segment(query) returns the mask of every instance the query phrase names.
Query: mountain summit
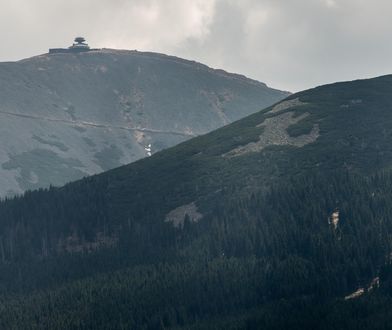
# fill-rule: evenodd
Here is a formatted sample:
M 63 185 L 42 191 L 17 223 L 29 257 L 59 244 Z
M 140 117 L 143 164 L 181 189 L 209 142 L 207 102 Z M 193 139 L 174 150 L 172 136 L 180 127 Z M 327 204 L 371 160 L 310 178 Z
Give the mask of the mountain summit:
M 60 185 L 87 175 L 98 173 L 139 159 L 198 135 L 203 134 L 261 109 L 286 97 L 288 93 L 269 88 L 264 84 L 242 76 L 212 69 L 202 64 L 160 54 L 106 49 L 100 50 L 91 49 L 81 52 L 54 52 L 16 62 L 0 63 L 0 116 L 1 120 L 0 141 L 0 196 L 12 195 L 26 190 L 52 185 Z M 78 39 L 73 48 L 85 47 L 83 41 Z

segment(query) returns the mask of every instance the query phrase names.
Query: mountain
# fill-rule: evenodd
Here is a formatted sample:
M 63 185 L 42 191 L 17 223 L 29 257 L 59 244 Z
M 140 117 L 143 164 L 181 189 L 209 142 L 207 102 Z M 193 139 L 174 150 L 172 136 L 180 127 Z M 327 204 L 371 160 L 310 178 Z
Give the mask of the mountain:
M 47 54 L 12 63 L 0 63 L 0 116 L 1 120 L 0 141 L 0 196 L 14 195 L 29 189 L 62 185 L 70 181 L 126 164 L 198 135 L 203 134 L 257 111 L 286 97 L 288 93 L 269 88 L 264 84 L 242 76 L 212 69 L 202 64 L 160 54 L 103 49 L 79 53 L 63 53 Z
M 158 329 L 388 329 L 392 320 L 392 171 L 392 75 L 372 79 L 332 84 L 291 95 L 281 102 L 211 133 L 193 139 L 134 163 L 57 188 L 25 193 L 23 197 L 8 199 L 0 204 L 0 328 Z

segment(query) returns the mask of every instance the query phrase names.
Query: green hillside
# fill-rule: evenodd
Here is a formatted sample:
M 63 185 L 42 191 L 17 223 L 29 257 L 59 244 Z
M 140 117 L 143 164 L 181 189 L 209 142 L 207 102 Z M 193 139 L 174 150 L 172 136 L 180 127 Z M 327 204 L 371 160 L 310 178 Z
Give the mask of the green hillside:
M 211 68 L 199 63 L 157 53 L 103 49 L 83 53 L 45 54 L 16 62 L 0 63 L 0 119 L 2 123 L 0 133 L 0 197 L 18 195 L 29 189 L 38 189 L 51 185 L 60 186 L 88 175 L 99 173 L 143 158 L 196 136 L 207 133 L 273 104 L 286 97 L 290 94 L 270 88 L 264 84 L 242 76 Z
M 327 85 L 293 95 L 280 103 L 216 131 L 194 139 L 135 163 L 58 188 L 26 193 L 23 197 L 6 200 L 0 204 L 0 328 L 153 329 L 389 329 L 392 309 L 392 269 L 391 264 L 392 240 L 392 75 L 373 79 Z

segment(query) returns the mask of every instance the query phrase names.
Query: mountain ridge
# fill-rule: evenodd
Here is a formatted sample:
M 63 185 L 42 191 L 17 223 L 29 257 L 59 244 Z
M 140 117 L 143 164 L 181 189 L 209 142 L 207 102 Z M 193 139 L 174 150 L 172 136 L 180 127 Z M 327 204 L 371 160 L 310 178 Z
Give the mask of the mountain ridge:
M 285 97 L 288 93 L 270 89 L 265 85 L 243 77 L 212 69 L 199 63 L 160 54 L 112 50 L 102 50 L 76 54 L 45 54 L 15 62 L 0 63 L 0 115 L 2 119 L 0 154 L 0 172 L 3 178 L 0 196 L 10 195 L 31 189 L 53 185 L 60 185 L 87 175 L 101 172 L 146 156 L 195 136 L 224 125 Z
M 6 328 L 29 326 L 96 328 L 156 328 L 279 329 L 387 329 L 391 320 L 392 282 L 392 171 L 392 74 L 371 79 L 331 84 L 295 94 L 276 104 L 208 134 L 199 136 L 136 162 L 56 188 L 32 192 L 0 203 L 0 295 L 4 306 L 0 311 L 0 325 Z M 242 151 L 234 157 L 224 156 L 238 148 Z M 363 293 L 351 299 L 353 291 Z
M 173 55 L 171 55 L 149 51 L 132 50 L 122 49 L 103 48 L 89 51 L 88 53 L 104 54 L 119 55 L 138 55 L 144 57 L 149 57 L 155 59 L 159 59 L 171 61 L 191 66 L 196 66 L 209 72 L 214 72 L 228 78 L 235 79 L 246 82 L 252 81 L 256 85 L 260 85 L 264 87 L 269 87 L 266 83 L 253 79 L 241 74 L 227 71 L 223 69 L 209 67 L 209 66 L 197 61 L 183 58 Z M 17 61 L 9 62 L 2 62 L 5 63 L 13 63 L 22 62 L 33 60 L 40 57 L 49 55 L 47 52 L 43 54 L 34 56 L 23 59 Z M 59 54 L 49 54 L 52 56 L 65 56 L 70 54 L 57 53 Z M 276 89 L 276 91 L 291 94 L 289 91 L 283 91 Z M 71 54 L 77 56 L 81 54 Z

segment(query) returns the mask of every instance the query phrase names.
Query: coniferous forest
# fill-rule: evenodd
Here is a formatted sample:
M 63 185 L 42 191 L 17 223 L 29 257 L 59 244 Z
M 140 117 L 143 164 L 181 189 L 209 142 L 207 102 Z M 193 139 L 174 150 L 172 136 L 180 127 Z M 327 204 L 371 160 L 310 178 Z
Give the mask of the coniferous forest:
M 392 143 L 392 76 L 377 79 L 330 85 L 293 95 L 288 100 L 298 99 L 303 103 L 275 112 L 267 109 L 217 131 L 181 144 L 144 160 L 58 188 L 36 191 L 2 201 L 0 207 L 0 328 L 9 329 L 357 329 L 390 329 L 392 318 Z M 317 140 L 300 146 L 274 142 L 264 148 L 230 157 L 233 150 L 245 150 L 244 146 L 254 146 L 263 134 L 269 134 L 267 123 L 288 112 L 299 121 L 290 122 L 286 130 L 291 138 L 307 135 L 318 126 Z

